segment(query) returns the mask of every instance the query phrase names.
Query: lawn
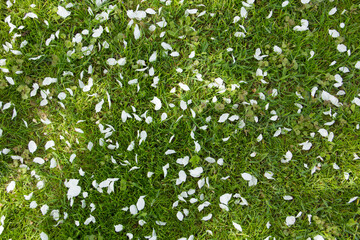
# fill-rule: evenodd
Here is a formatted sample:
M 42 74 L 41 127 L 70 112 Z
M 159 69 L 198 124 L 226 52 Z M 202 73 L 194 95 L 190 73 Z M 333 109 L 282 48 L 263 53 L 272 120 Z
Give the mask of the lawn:
M 0 180 L 0 239 L 89 239 L 173 239 L 177 240 L 206 239 L 314 239 L 360 239 L 360 3 L 352 0 L 243 0 L 131 0 L 81 0 L 77 1 L 3 0 L 0 4 Z

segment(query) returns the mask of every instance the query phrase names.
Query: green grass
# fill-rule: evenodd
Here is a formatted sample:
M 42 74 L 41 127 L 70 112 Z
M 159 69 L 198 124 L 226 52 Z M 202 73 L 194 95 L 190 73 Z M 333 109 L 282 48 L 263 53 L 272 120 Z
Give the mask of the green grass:
M 9 73 L 0 72 L 0 126 L 2 130 L 0 164 L 0 217 L 5 216 L 1 239 L 39 239 L 42 231 L 52 239 L 128 239 L 127 233 L 133 234 L 135 239 L 144 239 L 155 231 L 158 239 L 210 239 L 292 239 L 313 239 L 317 234 L 327 239 L 359 239 L 360 211 L 358 199 L 348 204 L 350 199 L 359 195 L 360 165 L 354 154 L 360 155 L 359 129 L 360 109 L 352 100 L 360 94 L 360 70 L 354 67 L 360 59 L 359 45 L 360 33 L 360 5 L 352 1 L 311 1 L 308 5 L 292 0 L 287 7 L 281 7 L 282 1 L 256 1 L 252 7 L 246 8 L 248 16 L 233 24 L 234 16 L 241 16 L 242 2 L 233 0 L 201 1 L 172 1 L 169 6 L 160 1 L 109 1 L 98 7 L 91 1 L 74 1 L 70 16 L 64 19 L 57 14 L 58 6 L 66 6 L 69 2 L 17 0 L 9 9 L 4 2 L 0 2 L 0 44 L 10 43 L 15 33 L 20 35 L 11 45 L 23 55 L 15 55 L 1 47 L 1 59 L 6 59 L 6 64 L 0 67 L 9 69 Z M 141 33 L 140 39 L 134 39 L 134 26 L 128 26 L 127 10 L 135 10 L 139 3 L 139 10 L 153 9 L 157 12 L 133 23 L 139 25 Z M 70 179 L 78 179 L 81 192 L 71 207 L 64 182 Z M 108 194 L 106 187 L 101 194 L 93 185 L 94 179 L 98 184 L 109 178 L 119 178 L 114 184 L 114 192 Z M 121 209 L 137 203 L 139 197 L 145 195 L 145 208 L 135 215 Z M 322 90 L 335 95 L 342 104 L 339 108 L 321 98 Z M 226 193 L 233 194 L 226 211 L 219 207 L 220 197 Z M 127 58 L 124 66 L 110 66 L 105 62 L 110 58 Z M 309 30 L 298 32 L 292 29 L 303 19 L 309 20 Z M 251 186 L 242 178 L 241 173 L 248 173 L 258 179 L 257 185 Z M 171 57 L 160 45 L 167 42 L 181 56 Z M 90 91 L 84 93 L 79 84 L 81 76 L 85 86 L 91 76 L 94 83 Z M 225 113 L 239 116 L 238 120 L 219 123 L 219 117 Z M 72 37 L 86 29 L 90 30 L 80 43 L 72 43 Z M 207 87 L 221 77 L 227 91 Z M 108 21 L 100 22 L 94 16 L 111 8 Z M 322 128 L 335 135 L 331 143 L 317 132 Z M 40 90 L 48 90 L 48 105 L 41 106 Z M 194 15 L 185 16 L 186 9 L 195 9 L 206 14 L 198 18 Z M 202 166 L 203 172 L 199 178 L 190 176 L 189 170 Z M 100 123 L 106 128 L 114 128 L 112 135 L 106 138 L 99 128 Z M 175 185 L 181 169 L 187 173 L 186 182 Z M 260 61 L 253 58 L 257 48 L 269 56 Z M 163 106 L 157 112 L 151 102 L 156 95 L 161 101 Z M 206 162 L 205 157 L 223 158 L 224 165 Z M 342 87 L 334 87 L 334 74 L 340 74 L 343 79 Z M 101 26 L 105 29 L 99 38 L 92 38 L 92 30 Z M 133 114 L 140 116 L 146 112 L 153 122 L 138 121 Z M 341 53 L 336 49 L 339 43 L 345 44 L 352 54 Z M 25 27 L 11 31 L 4 19 L 10 15 L 12 25 Z M 258 68 L 267 72 L 265 85 L 256 74 Z M 288 150 L 294 155 L 289 163 L 280 163 Z M 176 214 L 186 208 L 190 213 L 180 222 Z M 185 166 L 176 163 L 176 159 L 189 156 L 190 162 Z M 46 86 L 42 84 L 45 77 L 57 78 L 57 82 Z M 195 193 L 181 201 L 178 196 L 194 188 Z M 288 216 L 298 216 L 295 223 L 288 227 L 285 222 Z M 32 140 L 38 145 L 34 154 L 29 152 L 28 143 Z M 81 48 L 95 45 L 90 55 L 83 55 Z M 139 145 L 138 134 L 145 130 L 148 138 Z M 22 20 L 27 12 L 34 12 L 39 18 Z M 299 144 L 308 141 L 312 143 L 311 150 L 303 150 Z M 20 168 L 20 160 L 13 160 L 13 156 L 21 156 L 28 169 Z M 50 214 L 54 210 L 59 210 L 61 222 L 56 221 Z M 6 189 L 11 180 L 16 182 L 15 190 L 7 193 Z M 138 64 L 137 60 L 144 60 L 148 69 L 143 72 L 134 70 L 145 67 Z M 234 194 L 240 194 L 249 204 L 242 206 Z M 244 38 L 234 36 L 235 32 L 243 31 L 240 24 L 247 30 Z M 336 29 L 341 37 L 331 38 L 328 29 Z M 59 30 L 59 35 L 46 47 L 47 39 Z M 58 98 L 60 91 L 67 94 L 62 107 Z M 206 200 L 211 203 L 199 213 L 198 206 Z M 36 82 L 40 87 L 35 96 L 29 96 Z M 34 157 L 42 157 L 46 162 L 42 165 L 33 162 Z M 97 222 L 83 225 L 91 213 Z M 52 139 L 56 147 L 45 150 L 45 144 Z M 191 102 L 184 111 L 180 106 L 180 100 Z M 43 216 L 40 209 L 46 203 L 50 210 Z M 114 225 L 123 224 L 124 230 L 115 233 Z M 266 171 L 274 172 L 273 181 L 264 176 Z M 103 99 L 101 112 L 95 112 L 95 106 Z M 179 82 L 189 86 L 190 91 L 180 90 Z M 281 55 L 272 51 L 275 44 L 282 49 Z M 157 60 L 149 63 L 149 58 L 156 50 Z M 157 87 L 151 86 L 154 76 L 159 76 Z M 167 26 L 162 28 L 155 24 L 166 19 Z M 133 116 L 122 122 L 123 111 Z M 127 82 L 138 78 L 139 88 Z M 40 179 L 45 182 L 44 189 L 36 188 Z M 51 158 L 56 159 L 57 167 L 50 168 Z M 338 11 L 330 17 L 329 10 L 336 6 Z M 277 121 L 271 121 L 272 110 L 276 111 Z M 126 150 L 133 140 L 136 144 L 132 151 Z M 201 189 L 198 185 L 200 179 L 208 181 Z M 12 77 L 16 84 L 10 85 L 5 77 Z M 164 155 L 168 149 L 176 150 L 176 154 Z M 313 98 L 310 93 L 315 85 L 318 89 Z M 280 128 L 284 130 L 278 137 L 272 136 Z M 195 140 L 201 145 L 200 151 L 195 151 Z M 348 67 L 350 72 L 340 72 L 339 67 Z M 213 217 L 208 221 L 200 220 L 211 213 Z M 170 164 L 164 179 L 163 166 Z M 29 208 L 33 200 L 39 205 L 34 209 Z M 12 102 L 11 108 L 3 110 L 4 104 Z M 153 33 L 148 30 L 153 23 L 157 26 Z M 71 71 L 74 76 L 63 76 L 64 71 Z M 242 231 L 235 229 L 233 222 L 241 225 Z M 87 147 L 90 141 L 95 145 L 90 152 Z M 282 199 L 286 194 L 294 198 L 289 201 Z M 196 52 L 195 58 L 187 58 L 192 51 Z M 151 66 L 155 71 L 153 76 L 148 76 Z M 77 154 L 73 162 L 69 162 L 71 154 Z M 166 222 L 165 226 L 156 225 L 156 221 Z M 167 113 L 167 118 L 161 122 L 162 113 Z M 312 174 L 311 170 L 320 163 L 320 167 Z M 20 50 L 20 42 L 29 42 Z M 52 123 L 44 124 L 41 120 L 49 119 Z M 345 95 L 336 95 L 339 90 L 345 91 Z M 31 201 L 23 196 L 32 193 Z M 245 105 L 253 100 L 258 102 L 253 105 Z M 191 198 L 197 198 L 197 203 L 190 203 Z M 110 109 L 107 94 L 112 98 Z M 301 113 L 295 104 L 302 104 Z M 105 40 L 110 48 L 101 46 Z M 80 168 L 85 172 L 84 177 L 79 174 Z M 265 101 L 260 98 L 260 93 L 265 94 Z M 91 212 L 91 202 L 97 208 Z M 345 180 L 344 173 L 349 173 L 349 179 Z M 324 124 L 335 120 L 333 126 Z M 81 129 L 84 133 L 75 132 L 75 128 Z M 311 50 L 316 53 L 309 60 Z M 331 109 L 331 116 L 323 114 Z M 334 162 L 339 166 L 338 170 L 333 168 Z M 28 60 L 41 55 L 39 60 Z M 198 80 L 197 73 L 201 74 L 202 81 Z M 109 150 L 110 143 L 117 148 Z M 272 96 L 275 88 L 279 95 Z M 239 87 L 231 91 L 232 84 Z M 17 115 L 12 119 L 14 107 Z M 75 50 L 71 57 L 66 53 Z M 264 139 L 256 140 L 261 133 Z M 147 222 L 142 227 L 139 220 Z M 267 19 L 271 10 L 274 15 Z M 95 15 L 88 13 L 90 7 Z

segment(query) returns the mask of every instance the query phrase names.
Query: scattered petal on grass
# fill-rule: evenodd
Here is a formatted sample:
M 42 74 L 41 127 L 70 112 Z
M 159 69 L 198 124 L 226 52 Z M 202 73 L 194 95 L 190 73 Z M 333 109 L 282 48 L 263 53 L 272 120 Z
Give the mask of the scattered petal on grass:
M 212 214 L 211 213 L 206 216 L 205 216 L 200 220 L 204 221 L 208 221 L 212 218 Z
M 48 240 L 48 235 L 46 233 L 42 232 L 41 231 L 40 236 L 41 240 Z
M 336 38 L 340 36 L 339 32 L 335 30 L 331 29 L 329 29 L 329 35 L 333 37 L 334 38 Z
M 168 162 L 167 164 L 162 167 L 164 174 L 164 179 L 166 177 L 167 173 L 167 171 L 170 165 L 169 164 Z
M 310 150 L 311 146 L 312 148 L 312 143 L 308 141 L 301 143 L 298 145 L 302 146 L 302 150 L 307 150 L 305 151 Z
M 337 12 L 337 8 L 335 7 L 331 9 L 328 14 L 330 15 L 330 16 L 335 14 Z
M 232 196 L 232 194 L 227 193 L 221 196 L 220 197 L 220 202 L 223 204 L 228 205 L 228 203 L 230 200 Z
M 37 147 L 36 143 L 35 142 L 31 140 L 28 145 L 28 148 L 30 153 L 34 153 L 36 151 Z
M 328 131 L 325 129 L 319 129 L 318 131 L 322 137 L 327 137 L 328 135 Z
M 191 176 L 194 177 L 200 177 L 201 173 L 202 175 L 203 169 L 202 167 L 197 167 L 197 168 L 190 170 L 189 171 Z
M 347 47 L 343 44 L 338 44 L 337 46 L 337 50 L 342 53 L 347 51 Z
M 358 198 L 358 196 L 356 196 L 352 198 L 347 202 L 350 203 L 351 203 L 357 200 Z
M 295 224 L 296 219 L 295 216 L 290 216 L 286 217 L 286 218 L 285 222 L 287 226 L 291 226 L 291 225 Z
M 140 196 L 136 204 L 136 206 L 138 210 L 139 211 L 143 210 L 145 206 L 145 202 L 144 200 L 145 196 Z
M 140 30 L 138 25 L 136 23 L 134 30 L 134 37 L 136 40 L 140 38 L 141 34 Z
M 182 212 L 178 211 L 176 215 L 178 219 L 178 220 L 182 221 L 184 218 L 184 216 Z
M 15 181 L 11 181 L 8 185 L 6 189 L 6 190 L 8 193 L 13 191 L 15 188 L 15 184 L 16 186 Z
M 115 232 L 121 232 L 123 229 L 123 225 L 122 224 L 119 224 L 114 226 L 115 228 Z
M 270 180 L 275 178 L 273 178 L 274 173 L 270 171 L 266 171 L 268 172 L 265 172 L 264 176 L 268 179 Z
M 357 61 L 355 65 L 356 70 L 357 69 L 360 69 L 360 61 Z
M 242 173 L 241 175 L 244 180 L 248 181 L 248 185 L 250 186 L 254 186 L 257 185 L 257 179 L 253 176 L 250 174 L 246 173 Z
M 150 62 L 155 62 L 157 57 L 157 52 L 156 51 L 150 56 L 149 61 Z
M 71 12 L 66 10 L 64 7 L 60 6 L 58 6 L 57 14 L 63 18 L 65 19 L 66 18 L 71 14 Z
M 286 7 L 289 3 L 289 1 L 285 1 L 282 3 L 282 7 Z
M 152 101 L 151 99 L 151 103 L 155 104 L 155 109 L 156 111 L 160 110 L 160 109 L 162 105 L 161 100 L 159 98 L 155 97 L 154 97 Z
M 275 53 L 276 52 L 277 54 L 281 54 L 282 53 L 282 49 L 276 45 L 275 45 L 273 49 Z
M 293 197 L 288 195 L 286 195 L 282 198 L 285 200 L 289 201 L 293 199 Z
M 220 123 L 225 122 L 228 118 L 230 114 L 228 113 L 224 113 L 226 114 L 222 114 L 219 119 L 218 122 Z
M 234 227 L 239 231 L 242 232 L 242 227 L 238 224 L 234 222 L 232 222 Z
M 117 64 L 117 60 L 113 58 L 108 58 L 110 59 L 106 59 L 108 60 L 106 61 L 108 65 L 112 66 Z
M 41 165 L 45 163 L 45 160 L 39 157 L 35 157 L 33 160 L 33 162 L 37 163 L 37 164 Z

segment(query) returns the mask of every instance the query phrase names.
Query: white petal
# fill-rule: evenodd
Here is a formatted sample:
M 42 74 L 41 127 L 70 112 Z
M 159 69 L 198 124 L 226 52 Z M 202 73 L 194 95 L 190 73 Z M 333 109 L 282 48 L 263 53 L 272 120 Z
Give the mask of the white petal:
M 163 121 L 167 118 L 167 114 L 165 112 L 163 113 L 162 113 L 161 117 L 161 121 Z
M 175 57 L 179 56 L 180 55 L 179 52 L 175 51 L 171 53 L 170 56 Z
M 228 119 L 229 115 L 229 113 L 224 113 L 226 114 L 222 114 L 219 119 L 218 122 L 220 123 L 224 122 Z
M 307 141 L 303 143 L 298 144 L 301 146 L 302 146 L 302 150 L 308 150 L 312 147 L 312 143 L 308 141 Z
M 134 37 L 136 40 L 140 38 L 141 33 L 140 32 L 139 26 L 136 24 L 134 30 Z
M 169 163 L 168 163 L 162 167 L 164 174 L 164 178 L 165 178 L 167 174 L 167 170 L 169 167 Z
M 240 13 L 241 17 L 246 18 L 247 18 L 247 10 L 243 7 L 241 7 L 241 9 Z
M 347 51 L 347 47 L 343 44 L 338 44 L 337 46 L 337 50 L 342 53 Z
M 360 99 L 356 97 L 352 100 L 352 103 L 354 103 L 358 106 L 360 106 Z
M 150 8 L 149 8 L 144 11 L 148 14 L 152 14 L 150 15 L 156 14 L 156 11 Z
M 201 220 L 206 221 L 210 220 L 212 218 L 212 214 L 211 213 L 209 214 L 208 215 L 203 217 Z
M 45 163 L 45 160 L 39 157 L 35 157 L 33 160 L 33 162 L 37 163 L 41 165 Z
M 293 199 L 293 197 L 288 195 L 286 195 L 282 198 L 285 200 L 289 201 Z
M 322 137 L 327 137 L 328 135 L 328 131 L 325 129 L 319 129 L 318 131 Z
M 9 77 L 5 76 L 6 79 L 10 85 L 14 85 L 15 83 L 12 77 Z
M 179 180 L 181 180 L 181 182 L 185 182 L 187 177 L 187 176 L 185 172 L 186 171 L 180 170 L 179 173 Z
M 282 53 L 282 49 L 276 45 L 275 45 L 273 49 L 275 53 L 276 52 L 277 54 L 281 54 Z
M 354 202 L 354 201 L 358 199 L 358 196 L 351 198 L 348 203 Z
M 14 190 L 16 183 L 15 185 L 15 181 L 11 181 L 7 187 L 6 190 L 8 193 Z
M 186 156 L 183 158 L 176 159 L 178 160 L 176 161 L 177 163 L 182 165 L 185 166 L 189 163 L 189 158 L 190 157 Z
M 108 65 L 112 66 L 117 64 L 117 60 L 113 58 L 108 58 L 110 59 L 106 59 L 108 60 L 106 61 Z
M 49 206 L 45 204 L 46 205 L 44 205 L 40 208 L 42 215 L 45 215 L 49 209 Z
M 336 38 L 340 36 L 339 32 L 333 29 L 329 29 L 328 31 L 330 36 L 334 38 Z
M 35 142 L 31 140 L 28 145 L 28 150 L 29 148 L 30 153 L 34 153 L 36 151 L 37 147 L 36 143 Z
M 275 179 L 273 177 L 274 173 L 269 171 L 265 172 L 264 176 L 268 179 L 270 180 L 271 179 Z
M 33 201 L 31 202 L 29 207 L 32 209 L 34 209 L 38 206 L 37 205 L 36 201 Z
M 172 51 L 172 47 L 168 44 L 164 42 L 162 42 L 161 45 L 165 50 L 169 50 Z
M 60 6 L 58 6 L 58 9 L 57 14 L 63 18 L 65 19 L 67 17 L 71 14 L 71 12 L 66 10 L 64 7 Z
M 191 176 L 194 177 L 200 177 L 201 173 L 203 172 L 203 168 L 201 167 L 197 167 L 197 168 L 190 170 L 189 171 Z
M 144 200 L 145 196 L 140 196 L 136 204 L 136 206 L 138 210 L 139 211 L 143 210 L 145 206 L 145 202 Z
M 358 69 L 360 69 L 360 61 L 357 61 L 356 65 L 355 63 L 355 68 Z
M 181 222 L 183 220 L 184 216 L 182 212 L 178 211 L 176 217 L 177 215 L 177 217 Z
M 235 16 L 233 19 L 233 23 L 237 23 L 241 18 L 239 16 Z
M 214 158 L 210 157 L 206 157 L 204 160 L 210 163 L 215 163 L 216 162 Z
M 45 145 L 45 150 L 46 150 L 55 146 L 55 142 L 52 140 L 50 141 L 48 141 Z
M 57 165 L 57 163 L 55 159 L 53 157 L 50 161 L 50 168 L 55 168 Z
M 69 188 L 67 193 L 67 197 L 70 198 L 75 197 L 79 195 L 81 191 L 81 187 L 79 186 L 73 186 Z
M 335 7 L 333 8 L 329 11 L 329 14 L 330 16 L 335 14 L 337 12 L 337 8 Z
M 114 225 L 115 229 L 115 232 L 121 232 L 123 229 L 123 225 L 119 224 L 118 225 Z
M 189 56 L 190 60 L 191 59 L 195 57 L 195 51 L 192 51 Z
M 25 200 L 30 200 L 32 198 L 33 194 L 33 192 L 32 192 L 28 195 L 24 195 Z
M 223 204 L 228 205 L 228 203 L 230 200 L 232 196 L 232 194 L 226 193 L 227 194 L 222 194 L 224 195 L 220 196 L 220 202 Z
M 251 180 L 252 177 L 253 176 L 247 173 L 242 173 L 241 175 L 244 180 L 249 181 Z
M 29 17 L 30 18 L 35 19 L 33 18 L 38 18 L 38 17 L 35 13 L 31 12 L 30 12 L 26 14 L 25 15 L 23 19 L 25 19 Z
M 153 62 L 156 61 L 157 56 L 157 52 L 156 51 L 150 56 L 149 61 L 149 62 Z
M 162 105 L 161 100 L 159 98 L 155 97 L 154 97 L 152 101 L 151 99 L 151 103 L 155 104 L 155 109 L 156 111 L 160 109 Z
M 133 150 L 135 145 L 135 141 L 131 141 L 131 142 L 128 147 L 127 150 L 128 151 L 132 151 Z
M 97 103 L 95 107 L 96 113 L 97 113 L 101 111 L 103 103 L 104 103 L 104 99 L 102 99 L 98 104 Z
M 286 7 L 289 3 L 289 1 L 285 1 L 282 3 L 282 7 Z
M 177 151 L 170 149 L 166 151 L 165 154 L 166 155 L 168 155 L 176 153 L 176 152 Z
M 180 107 L 182 110 L 186 110 L 187 109 L 187 105 L 185 101 L 181 100 L 180 103 Z
M 201 147 L 199 143 L 197 142 L 199 141 L 194 141 L 195 146 L 195 150 L 194 150 L 197 154 L 201 149 Z
M 120 66 L 124 66 L 126 63 L 126 58 L 124 57 L 125 58 L 120 58 L 117 62 L 118 65 Z
M 133 215 L 135 215 L 139 212 L 138 211 L 135 205 L 131 205 L 130 208 L 130 213 Z
M 180 82 L 179 84 L 180 88 L 184 90 L 184 91 L 188 91 L 191 89 L 188 87 L 189 86 Z
M 94 145 L 91 141 L 90 141 L 87 146 L 88 150 L 91 151 Z
M 103 28 L 100 24 L 100 27 L 97 29 L 93 29 L 93 32 L 92 37 L 96 38 L 100 37 L 103 32 Z
M 288 216 L 286 219 L 286 225 L 289 226 L 293 225 L 295 223 L 296 219 L 294 216 Z
M 238 224 L 234 222 L 232 222 L 234 227 L 239 231 L 242 232 L 242 227 Z
M 46 233 L 42 232 L 41 231 L 40 236 L 41 240 L 48 240 L 48 235 Z

